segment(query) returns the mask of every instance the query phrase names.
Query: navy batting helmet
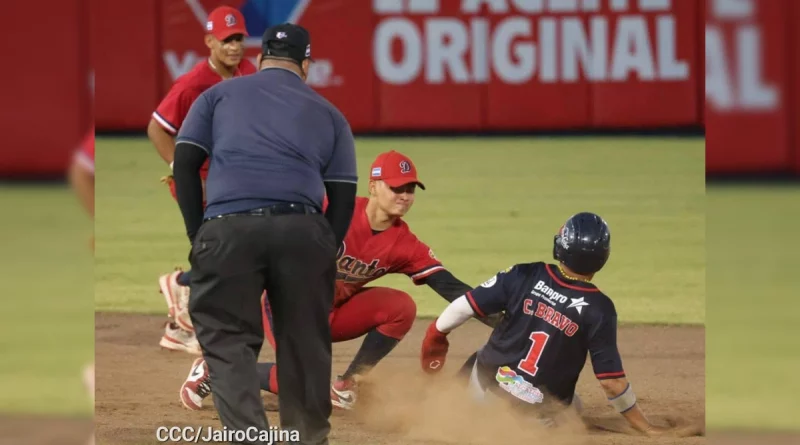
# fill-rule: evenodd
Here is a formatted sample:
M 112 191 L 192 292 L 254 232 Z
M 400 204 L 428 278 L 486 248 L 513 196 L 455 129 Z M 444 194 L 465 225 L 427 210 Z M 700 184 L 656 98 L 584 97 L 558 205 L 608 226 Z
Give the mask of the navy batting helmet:
M 569 218 L 554 238 L 553 257 L 578 274 L 585 275 L 593 274 L 603 268 L 609 257 L 610 251 L 610 231 L 606 222 L 598 215 L 587 212 L 581 212 Z

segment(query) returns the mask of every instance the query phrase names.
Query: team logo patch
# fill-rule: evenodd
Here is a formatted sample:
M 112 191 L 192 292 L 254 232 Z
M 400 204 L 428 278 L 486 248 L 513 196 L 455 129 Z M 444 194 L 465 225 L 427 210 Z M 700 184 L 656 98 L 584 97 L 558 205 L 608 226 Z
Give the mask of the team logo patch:
M 513 370 L 507 366 L 499 367 L 495 378 L 501 388 L 519 399 L 531 404 L 542 403 L 544 396 L 542 392 L 537 388 L 520 376 Z
M 559 232 L 559 236 L 557 242 L 565 249 L 569 249 L 569 242 L 567 241 L 570 235 L 570 231 L 568 227 L 567 228 L 566 225 L 561 228 Z
M 383 170 L 379 167 L 377 167 L 372 169 L 371 174 L 372 177 L 377 177 L 381 176 L 381 170 Z
M 236 17 L 232 14 L 227 14 L 225 17 L 225 22 L 227 27 L 231 27 L 236 25 L 237 23 Z
M 211 21 L 207 21 L 206 24 L 206 30 L 208 31 L 212 31 L 213 29 L 213 22 Z
M 286 32 L 278 32 L 276 35 L 276 37 L 279 39 L 283 39 L 288 37 L 286 36 L 288 36 Z
M 305 51 L 305 57 L 311 57 L 311 46 L 312 45 L 308 44 Z
M 411 166 L 409 162 L 404 160 L 399 163 L 401 173 L 406 174 L 410 172 L 411 170 Z

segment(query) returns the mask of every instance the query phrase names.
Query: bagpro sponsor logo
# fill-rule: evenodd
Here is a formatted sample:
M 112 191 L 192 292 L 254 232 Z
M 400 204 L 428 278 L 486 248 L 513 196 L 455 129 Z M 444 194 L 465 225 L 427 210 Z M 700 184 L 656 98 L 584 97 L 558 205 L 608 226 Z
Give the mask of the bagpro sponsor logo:
M 531 292 L 534 295 L 545 300 L 554 305 L 567 303 L 568 299 L 567 297 L 559 293 L 548 286 L 540 279 L 536 284 Z
M 690 77 L 689 62 L 677 56 L 677 24 L 670 0 L 459 0 L 459 12 L 467 17 L 448 17 L 441 12 L 441 0 L 373 0 L 373 11 L 380 16 L 373 37 L 373 57 L 376 74 L 384 83 L 402 85 L 422 79 L 429 84 L 453 83 L 458 84 L 487 83 L 492 74 L 506 84 L 520 84 L 533 81 L 544 83 L 571 83 L 581 81 L 581 76 L 592 82 L 624 82 L 633 76 L 644 82 L 685 80 Z

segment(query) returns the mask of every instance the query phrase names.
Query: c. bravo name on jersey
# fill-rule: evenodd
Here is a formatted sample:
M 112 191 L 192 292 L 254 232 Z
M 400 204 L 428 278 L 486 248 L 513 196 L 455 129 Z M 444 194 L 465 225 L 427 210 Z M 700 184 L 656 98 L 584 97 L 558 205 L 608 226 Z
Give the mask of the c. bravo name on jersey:
M 533 299 L 525 299 L 523 306 L 523 313 L 537 317 L 547 322 L 563 332 L 569 337 L 573 337 L 579 330 L 579 325 L 560 312 L 540 302 L 538 303 L 535 312 L 531 309 L 534 304 Z

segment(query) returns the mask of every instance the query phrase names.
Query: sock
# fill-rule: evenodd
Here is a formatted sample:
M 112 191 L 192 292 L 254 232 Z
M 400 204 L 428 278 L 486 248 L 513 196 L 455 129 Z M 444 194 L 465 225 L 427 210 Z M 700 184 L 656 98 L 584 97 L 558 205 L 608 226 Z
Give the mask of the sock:
M 191 270 L 181 272 L 176 279 L 179 285 L 184 286 L 189 286 L 191 281 Z
M 399 340 L 386 336 L 378 331 L 376 328 L 368 333 L 355 357 L 342 378 L 346 380 L 351 378 L 355 375 L 362 374 L 373 367 L 390 352 L 392 351 L 399 342 Z
M 257 372 L 259 376 L 260 386 L 262 390 L 270 392 L 274 394 L 278 394 L 277 373 L 277 369 L 274 363 L 257 363 Z

